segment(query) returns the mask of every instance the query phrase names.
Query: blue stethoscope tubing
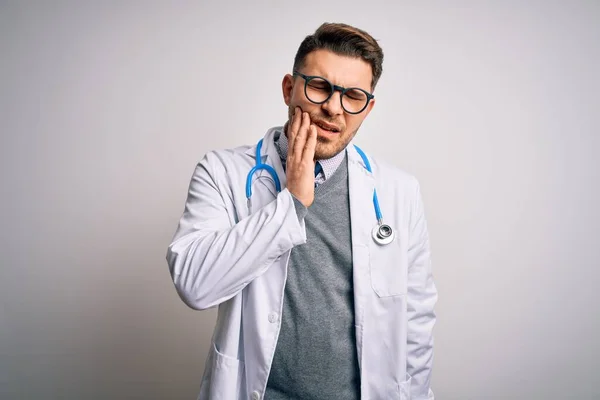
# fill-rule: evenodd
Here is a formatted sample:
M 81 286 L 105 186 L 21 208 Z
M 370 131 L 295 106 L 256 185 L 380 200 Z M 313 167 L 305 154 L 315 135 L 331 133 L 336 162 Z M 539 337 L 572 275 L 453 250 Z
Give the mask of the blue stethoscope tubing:
M 248 207 L 251 211 L 252 182 L 252 178 L 255 173 L 261 170 L 266 170 L 274 181 L 277 192 L 281 192 L 281 183 L 274 168 L 271 166 L 262 162 L 261 158 L 261 154 L 263 139 L 258 142 L 256 149 L 256 164 L 248 173 L 246 181 L 246 194 Z M 383 245 L 390 243 L 394 238 L 395 234 L 392 228 L 388 225 L 383 223 L 383 218 L 379 203 L 376 189 L 374 189 L 373 196 L 373 201 L 377 223 L 372 232 L 372 236 L 376 243 Z M 354 145 L 355 149 L 361 157 L 367 171 L 372 174 L 371 166 L 367 156 L 357 145 Z

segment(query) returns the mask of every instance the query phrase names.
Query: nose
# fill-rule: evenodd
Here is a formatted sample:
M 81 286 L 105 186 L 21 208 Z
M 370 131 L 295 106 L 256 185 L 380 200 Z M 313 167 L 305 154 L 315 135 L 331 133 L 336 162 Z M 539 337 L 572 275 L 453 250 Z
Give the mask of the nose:
M 343 109 L 341 105 L 341 92 L 338 90 L 334 90 L 334 92 L 331 96 L 326 102 L 322 104 L 322 108 L 331 116 L 341 115 L 343 113 Z

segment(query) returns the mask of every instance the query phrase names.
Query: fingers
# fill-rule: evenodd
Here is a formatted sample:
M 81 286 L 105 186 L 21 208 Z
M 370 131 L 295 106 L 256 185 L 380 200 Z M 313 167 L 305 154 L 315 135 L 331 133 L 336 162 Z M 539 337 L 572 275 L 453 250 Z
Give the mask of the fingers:
M 304 150 L 306 142 L 308 137 L 308 133 L 310 125 L 310 118 L 308 113 L 302 111 L 301 116 L 301 124 L 296 134 L 293 147 L 289 149 L 293 152 L 293 156 L 295 160 L 301 161 Z
M 311 123 L 309 114 L 297 108 L 290 125 L 288 127 L 288 150 L 286 170 L 287 182 L 287 187 L 292 194 L 308 208 L 314 201 L 314 154 L 317 141 L 317 131 L 316 126 Z
M 317 141 L 317 130 L 315 125 L 311 124 L 308 131 L 308 135 L 302 157 L 303 157 L 303 161 L 308 164 L 312 162 L 314 170 L 314 158 Z
M 292 151 L 295 142 L 296 134 L 300 128 L 301 118 L 301 109 L 296 106 L 295 111 L 288 129 L 288 149 Z

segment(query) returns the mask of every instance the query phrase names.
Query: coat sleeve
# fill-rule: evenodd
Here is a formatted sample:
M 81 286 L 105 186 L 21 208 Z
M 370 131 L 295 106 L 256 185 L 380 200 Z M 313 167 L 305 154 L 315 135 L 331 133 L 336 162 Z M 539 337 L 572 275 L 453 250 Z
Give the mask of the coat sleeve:
M 437 290 L 434 283 L 431 266 L 429 238 L 420 189 L 417 182 L 413 205 L 413 210 L 411 214 L 409 247 L 408 252 L 408 295 L 407 300 L 408 308 L 407 372 L 412 376 L 411 389 L 412 400 L 433 400 L 434 395 L 430 387 L 433 358 L 433 328 L 436 321 L 434 306 L 437 301 Z
M 181 299 L 192 308 L 200 310 L 215 306 L 233 297 L 256 278 L 264 273 L 277 257 L 295 246 L 306 242 L 306 234 L 303 220 L 298 220 L 292 195 L 287 189 L 282 190 L 273 201 L 246 218 L 234 224 L 224 201 L 218 185 L 219 174 L 215 172 L 222 165 L 219 157 L 209 152 L 197 166 L 190 182 L 185 208 L 172 242 L 168 247 L 166 258 L 174 284 Z

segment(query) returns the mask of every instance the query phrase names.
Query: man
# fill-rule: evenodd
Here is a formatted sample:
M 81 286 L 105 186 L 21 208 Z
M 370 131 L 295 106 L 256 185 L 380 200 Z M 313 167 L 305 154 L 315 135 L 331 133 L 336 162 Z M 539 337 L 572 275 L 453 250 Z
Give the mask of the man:
M 418 181 L 404 172 L 370 159 L 350 142 L 375 104 L 372 93 L 382 72 L 383 51 L 368 33 L 344 24 L 324 24 L 302 42 L 295 58 L 293 73 L 285 76 L 282 83 L 283 98 L 290 111 L 285 126 L 270 129 L 258 145 L 208 153 L 196 168 L 189 189 L 185 210 L 166 256 L 177 292 L 188 306 L 200 310 L 219 305 L 218 318 L 200 390 L 199 399 L 433 399 L 430 383 L 433 354 L 434 305 L 438 299 L 430 268 L 429 241 Z

